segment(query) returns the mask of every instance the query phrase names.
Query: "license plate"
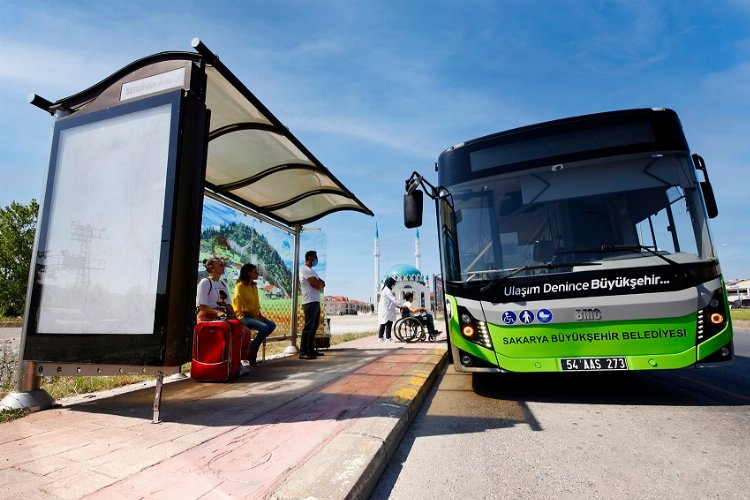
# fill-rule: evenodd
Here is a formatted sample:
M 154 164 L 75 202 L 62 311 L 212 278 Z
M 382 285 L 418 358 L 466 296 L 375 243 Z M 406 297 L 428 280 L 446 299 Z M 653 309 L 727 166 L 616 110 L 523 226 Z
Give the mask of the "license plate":
M 561 367 L 563 371 L 599 371 L 628 370 L 626 357 L 597 357 L 595 358 L 567 358 L 561 359 Z

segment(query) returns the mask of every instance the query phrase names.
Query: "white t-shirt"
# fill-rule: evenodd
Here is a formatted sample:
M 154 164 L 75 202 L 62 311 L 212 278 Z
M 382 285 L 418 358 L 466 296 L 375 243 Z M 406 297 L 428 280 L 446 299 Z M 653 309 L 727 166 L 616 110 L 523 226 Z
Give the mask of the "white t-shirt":
M 199 283 L 197 289 L 196 306 L 204 305 L 216 309 L 225 309 L 227 305 L 231 304 L 227 287 L 222 281 L 214 281 L 209 278 L 204 278 Z M 224 299 L 221 298 L 221 292 L 224 291 Z
M 410 309 L 409 314 L 411 315 L 418 316 L 422 316 L 428 313 L 426 312 L 428 311 L 422 311 L 412 312 L 411 309 L 414 305 L 412 303 L 408 301 L 404 301 L 401 305 L 401 307 L 406 307 Z
M 302 304 L 305 304 L 313 302 L 320 302 L 320 290 L 315 288 L 309 283 L 308 278 L 313 277 L 319 279 L 320 278 L 316 271 L 306 265 L 301 266 L 299 274 L 302 294 L 303 297 Z

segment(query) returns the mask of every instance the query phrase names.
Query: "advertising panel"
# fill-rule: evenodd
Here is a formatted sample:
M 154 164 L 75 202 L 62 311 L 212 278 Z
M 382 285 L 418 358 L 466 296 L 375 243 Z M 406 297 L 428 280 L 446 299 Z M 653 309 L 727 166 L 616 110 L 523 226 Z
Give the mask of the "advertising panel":
M 289 334 L 291 330 L 292 274 L 294 259 L 294 239 L 293 235 L 209 198 L 205 198 L 201 230 L 200 255 L 197 265 L 197 278 L 206 277 L 203 261 L 211 257 L 221 257 L 226 263 L 223 279 L 232 293 L 241 267 L 246 263 L 256 264 L 259 272 L 258 286 L 262 312 L 277 324 L 275 335 Z M 304 231 L 300 237 L 300 265 L 304 264 L 304 253 L 308 250 L 317 250 L 319 260 L 316 271 L 324 280 L 326 273 L 326 235 L 319 231 Z M 299 324 L 302 324 L 301 305 L 298 305 Z

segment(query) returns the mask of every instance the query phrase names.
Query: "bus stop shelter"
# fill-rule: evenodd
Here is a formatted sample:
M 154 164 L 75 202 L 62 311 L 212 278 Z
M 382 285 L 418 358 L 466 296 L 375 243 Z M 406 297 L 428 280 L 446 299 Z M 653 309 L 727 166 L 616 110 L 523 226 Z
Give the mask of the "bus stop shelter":
M 192 39 L 193 52 L 162 52 L 134 61 L 92 87 L 53 103 L 35 94 L 30 102 L 56 117 L 45 191 L 40 209 L 24 318 L 17 392 L 9 395 L 15 407 L 43 407 L 44 392 L 38 388 L 42 375 L 75 375 L 157 374 L 157 402 L 163 374 L 178 372 L 181 364 L 188 362 L 194 316 L 195 285 L 203 196 L 210 197 L 294 235 L 292 309 L 296 311 L 300 235 L 306 224 L 343 209 L 374 215 L 351 191 L 344 186 L 199 39 Z M 292 335 L 296 334 L 296 316 L 293 312 Z

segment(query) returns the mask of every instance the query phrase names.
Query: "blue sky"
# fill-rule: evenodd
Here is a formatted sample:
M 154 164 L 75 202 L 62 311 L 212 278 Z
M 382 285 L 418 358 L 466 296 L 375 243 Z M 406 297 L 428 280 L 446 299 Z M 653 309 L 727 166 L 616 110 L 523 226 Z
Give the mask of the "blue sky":
M 198 36 L 345 185 L 376 213 L 375 219 L 358 213 L 337 213 L 312 224 L 327 235 L 327 292 L 367 300 L 373 295 L 373 239 L 377 220 L 381 247 L 381 273 L 398 263 L 414 263 L 414 232 L 403 228 L 401 211 L 404 180 L 416 169 L 435 182 L 434 164 L 441 151 L 454 144 L 501 130 L 567 116 L 635 107 L 669 107 L 679 113 L 692 151 L 706 158 L 721 212 L 711 225 L 725 278 L 750 277 L 750 233 L 747 229 L 750 188 L 750 0 L 636 0 L 414 1 L 282 1 L 0 1 L 0 46 L 4 50 L 0 70 L 0 206 L 40 197 L 49 154 L 53 123 L 50 116 L 26 102 L 32 92 L 54 101 L 89 87 L 135 59 L 163 50 L 190 50 L 190 39 Z M 423 273 L 439 273 L 434 217 L 428 209 L 421 235 Z

